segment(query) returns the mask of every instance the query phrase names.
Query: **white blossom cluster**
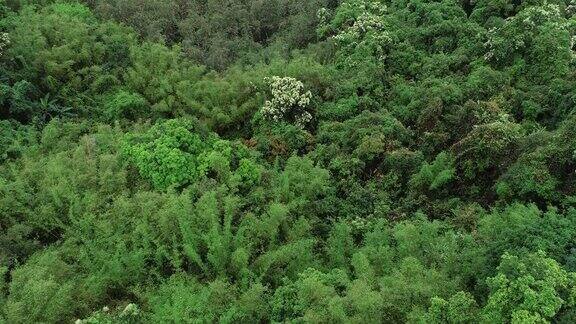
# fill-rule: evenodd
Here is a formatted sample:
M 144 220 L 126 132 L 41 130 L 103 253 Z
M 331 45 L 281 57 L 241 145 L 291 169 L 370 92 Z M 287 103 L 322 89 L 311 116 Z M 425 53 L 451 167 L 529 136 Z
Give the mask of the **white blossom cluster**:
M 358 13 L 359 12 L 363 13 L 367 12 L 378 15 L 383 15 L 387 11 L 387 7 L 381 1 L 375 0 L 348 0 L 340 5 L 341 10 L 347 12 L 354 12 Z
M 3 53 L 5 48 L 10 44 L 10 40 L 8 34 L 6 33 L 0 33 L 0 57 Z
M 133 303 L 131 303 L 127 305 L 120 315 L 120 317 L 135 316 L 137 316 L 138 315 L 140 311 L 137 305 Z
M 522 20 L 526 27 L 530 27 L 534 28 L 543 24 L 550 22 L 558 21 L 562 18 L 562 14 L 559 6 L 554 4 L 546 4 L 548 5 L 528 7 L 525 11 L 525 15 L 521 15 L 526 17 Z M 564 25 L 559 26 L 564 28 Z
M 110 315 L 112 314 L 107 314 L 111 311 L 108 306 L 104 306 L 101 311 L 98 311 L 92 314 L 93 315 L 86 319 L 78 319 L 73 323 L 77 324 L 81 324 L 100 323 L 98 318 L 103 315 L 106 316 L 106 314 Z M 133 303 L 130 303 L 118 314 L 119 318 L 128 318 L 138 316 L 140 312 L 139 306 Z M 120 311 L 120 306 L 118 306 L 116 310 Z
M 575 0 L 571 0 L 569 4 L 567 6 L 565 10 L 566 14 L 571 17 L 575 14 L 576 14 L 576 2 Z
M 392 38 L 386 28 L 384 16 L 387 10 L 386 6 L 378 2 L 366 1 L 360 5 L 362 12 L 354 21 L 351 26 L 345 26 L 338 34 L 333 37 L 342 47 L 349 47 L 353 49 L 360 47 L 364 47 L 369 48 L 375 52 L 379 59 L 384 59 L 387 45 L 392 42 Z
M 506 19 L 504 25 L 499 28 L 491 28 L 488 32 L 488 39 L 484 45 L 488 49 L 484 57 L 487 60 L 498 60 L 499 56 L 497 52 L 499 48 L 510 48 L 514 50 L 518 50 L 524 47 L 530 41 L 532 37 L 531 33 L 536 32 L 541 26 L 546 25 L 551 28 L 564 29 L 568 28 L 568 24 L 566 20 L 562 19 L 562 15 L 559 5 L 548 4 L 541 6 L 535 6 L 527 8 L 515 16 Z
M 303 128 L 308 123 L 312 120 L 312 116 L 306 109 L 310 102 L 312 95 L 310 91 L 304 92 L 304 84 L 295 78 L 274 76 L 264 80 L 269 83 L 271 91 L 272 98 L 266 101 L 262 109 L 262 113 L 265 117 L 275 121 L 286 120 L 293 118 L 296 125 Z
M 368 13 L 363 13 L 356 19 L 352 26 L 345 29 L 334 37 L 335 40 L 342 42 L 348 43 L 352 41 L 356 41 L 361 39 L 367 34 L 371 32 L 385 32 L 384 28 L 385 26 L 382 17 L 374 14 Z
M 321 27 L 322 26 L 326 25 L 328 23 L 330 14 L 329 10 L 326 8 L 320 8 L 317 12 L 316 17 L 317 15 L 318 23 Z

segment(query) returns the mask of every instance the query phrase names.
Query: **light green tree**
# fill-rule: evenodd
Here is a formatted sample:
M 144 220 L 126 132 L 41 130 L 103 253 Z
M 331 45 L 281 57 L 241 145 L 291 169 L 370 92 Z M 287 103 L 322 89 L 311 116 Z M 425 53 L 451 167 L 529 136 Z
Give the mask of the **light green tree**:
M 545 323 L 554 318 L 561 308 L 574 306 L 574 275 L 567 272 L 554 260 L 547 257 L 542 251 L 521 257 L 505 253 L 502 257 L 497 274 L 487 280 L 490 290 L 488 300 L 482 311 L 482 322 L 491 323 L 497 322 L 502 323 Z

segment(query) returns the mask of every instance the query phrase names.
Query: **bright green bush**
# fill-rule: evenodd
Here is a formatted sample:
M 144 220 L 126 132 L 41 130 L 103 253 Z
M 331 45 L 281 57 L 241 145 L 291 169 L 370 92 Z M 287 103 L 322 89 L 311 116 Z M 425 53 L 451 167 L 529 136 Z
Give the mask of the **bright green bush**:
M 207 149 L 208 145 L 198 134 L 192 132 L 193 123 L 183 120 L 170 120 L 154 126 L 146 134 L 131 134 L 126 137 L 123 151 L 130 162 L 134 163 L 143 177 L 149 179 L 156 189 L 166 189 L 173 185 L 180 186 L 190 183 L 200 176 L 198 156 Z
M 229 181 L 235 169 L 240 168 L 236 173 L 236 180 L 247 181 L 246 185 L 255 184 L 259 178 L 258 174 L 248 175 L 247 172 L 257 172 L 258 165 L 248 159 L 251 155 L 242 145 L 217 138 L 214 134 L 206 135 L 201 129 L 197 134 L 194 122 L 183 119 L 173 119 L 156 124 L 144 133 L 130 133 L 124 138 L 123 151 L 129 162 L 134 164 L 142 176 L 150 181 L 156 189 L 164 190 L 170 187 L 182 187 L 193 183 L 203 177 L 214 177 L 223 181 Z M 248 176 L 252 178 L 244 178 Z
M 573 306 L 573 288 L 575 283 L 573 274 L 568 273 L 555 261 L 546 257 L 545 253 L 539 252 L 534 254 L 530 254 L 523 258 L 508 254 L 504 254 L 498 269 L 498 274 L 488 279 L 488 284 L 490 288 L 490 293 L 487 303 L 482 312 L 483 319 L 490 322 L 497 321 L 517 323 L 542 322 L 553 318 L 563 305 Z

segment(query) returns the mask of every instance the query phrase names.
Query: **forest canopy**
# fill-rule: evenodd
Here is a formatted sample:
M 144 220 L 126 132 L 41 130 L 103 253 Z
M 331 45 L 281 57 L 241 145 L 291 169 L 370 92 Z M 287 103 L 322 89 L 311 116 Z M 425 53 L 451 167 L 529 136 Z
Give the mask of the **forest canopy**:
M 515 323 L 576 323 L 576 2 L 565 0 L 394 0 L 0 0 L 0 323 Z

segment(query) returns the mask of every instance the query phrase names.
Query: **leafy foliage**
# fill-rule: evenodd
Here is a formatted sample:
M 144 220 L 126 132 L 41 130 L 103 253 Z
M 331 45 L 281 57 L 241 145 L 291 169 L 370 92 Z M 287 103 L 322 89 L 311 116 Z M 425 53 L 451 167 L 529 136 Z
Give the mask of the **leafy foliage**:
M 546 258 L 543 253 L 529 255 L 523 260 L 507 254 L 503 255 L 502 260 L 498 268 L 498 275 L 487 280 L 491 290 L 487 303 L 483 311 L 483 315 L 487 321 L 536 322 L 542 321 L 552 318 L 560 309 L 564 303 L 569 302 L 565 298 L 572 298 L 569 294 L 563 297 L 564 293 L 573 289 L 573 274 L 568 274 L 556 261 Z
M 166 0 L 88 0 L 84 1 L 0 0 L 0 323 L 269 323 L 576 323 L 576 160 L 575 4 L 564 1 L 276 0 Z

